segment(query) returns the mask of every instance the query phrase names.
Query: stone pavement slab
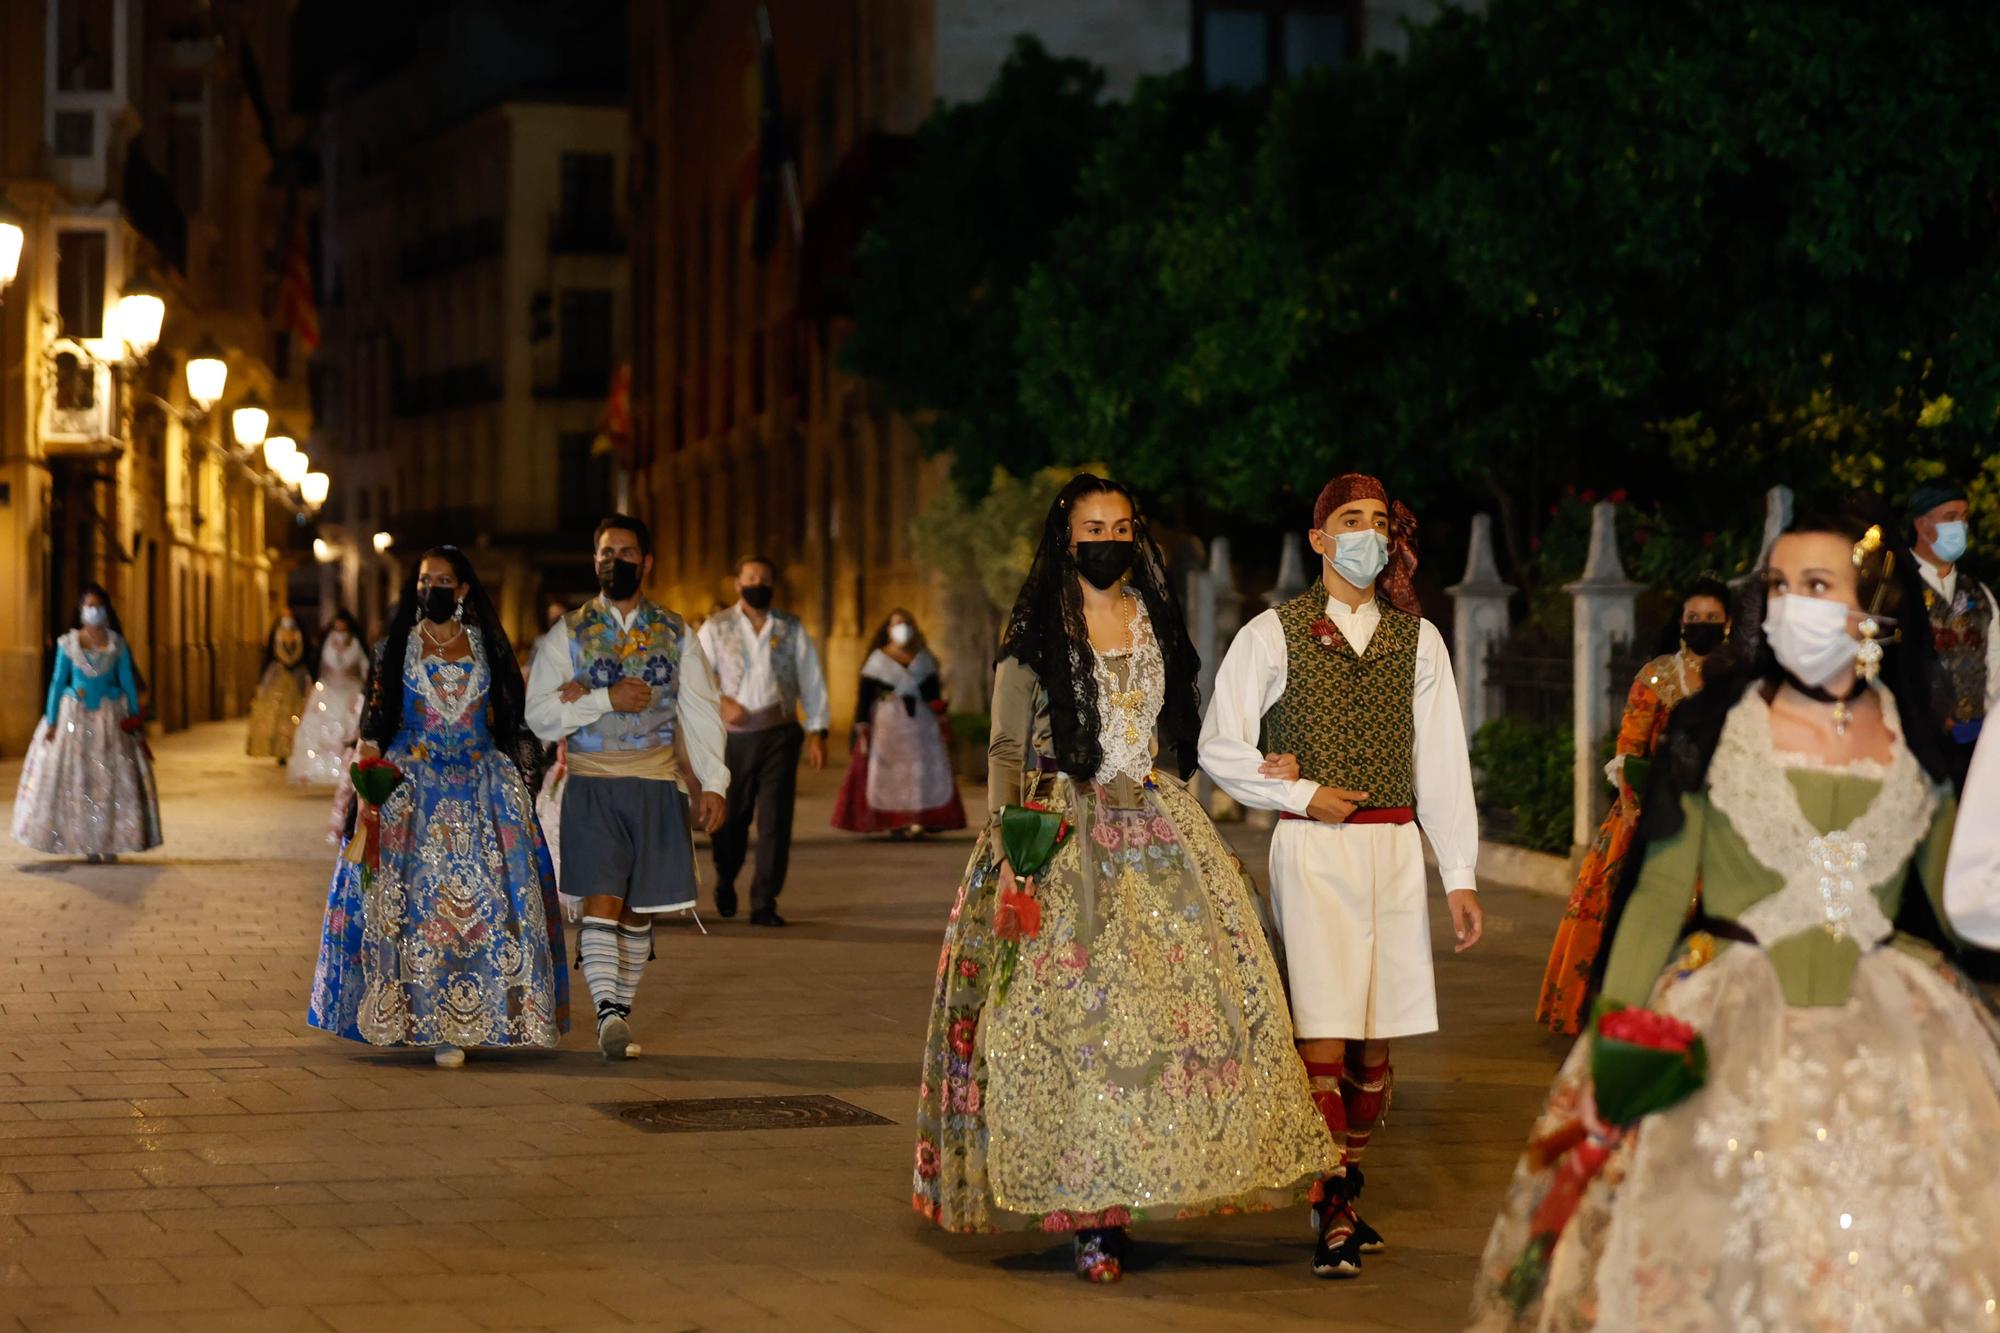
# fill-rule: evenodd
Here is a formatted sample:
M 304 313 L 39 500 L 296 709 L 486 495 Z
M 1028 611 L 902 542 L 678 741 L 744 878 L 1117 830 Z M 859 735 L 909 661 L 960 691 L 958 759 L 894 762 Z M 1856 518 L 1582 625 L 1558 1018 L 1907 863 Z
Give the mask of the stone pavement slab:
M 929 1231 L 908 1208 L 915 1075 L 939 938 L 970 837 L 906 844 L 852 839 L 827 827 L 836 773 L 805 780 L 785 932 L 717 922 L 665 926 L 633 1020 L 645 1057 L 608 1068 L 580 1032 L 552 1054 L 473 1055 L 463 1071 L 439 1071 L 425 1054 L 372 1051 L 306 1029 L 303 1013 L 334 851 L 323 842 L 327 795 L 288 788 L 276 766 L 240 756 L 241 725 L 216 724 L 158 744 L 167 846 L 113 867 L 82 866 L 0 848 L 0 1330 L 861 1329 L 1278 1328 L 1459 1328 L 1475 1259 L 1532 1115 L 1563 1050 L 1531 1023 L 1534 990 L 1560 901 L 1489 885 L 1487 942 L 1469 956 L 1438 960 L 1444 1033 L 1399 1046 L 1396 1105 L 1372 1152 L 1370 1216 L 1395 1244 L 1351 1284 L 1314 1281 L 1303 1213 L 1158 1226 L 1140 1233 L 1131 1276 L 1117 1289 L 1086 1289 L 1069 1276 L 1067 1244 L 1039 1236 L 960 1238 Z M 894 1122 L 885 1126 L 648 1134 L 604 1109 L 632 1100 L 830 1094 Z M 1259 836 L 1237 825 L 1229 833 L 1254 868 L 1262 863 Z M 19 764 L 0 763 L 0 820 L 9 812 Z

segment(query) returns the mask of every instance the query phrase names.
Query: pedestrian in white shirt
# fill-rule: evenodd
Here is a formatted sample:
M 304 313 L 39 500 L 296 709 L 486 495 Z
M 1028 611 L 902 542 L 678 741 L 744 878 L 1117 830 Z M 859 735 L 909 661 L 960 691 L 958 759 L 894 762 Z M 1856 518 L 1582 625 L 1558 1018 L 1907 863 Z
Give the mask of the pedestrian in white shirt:
M 1437 854 L 1460 953 L 1478 943 L 1483 927 L 1474 878 L 1479 832 L 1467 745 L 1450 661 L 1440 633 L 1423 618 L 1410 580 L 1416 565 L 1414 516 L 1373 477 L 1348 473 L 1329 482 L 1317 500 L 1310 543 L 1326 562 L 1322 577 L 1302 596 L 1258 615 L 1235 637 L 1219 669 L 1200 744 L 1201 767 L 1236 801 L 1282 813 L 1270 851 L 1273 907 L 1284 943 L 1295 1030 L 1317 1104 L 1343 1154 L 1343 1168 L 1314 1191 L 1321 1244 L 1313 1267 L 1323 1276 L 1351 1276 L 1382 1240 L 1353 1210 L 1363 1184 L 1359 1163 L 1390 1098 L 1390 1041 L 1438 1028 L 1422 848 L 1416 830 L 1420 824 Z
M 1914 532 L 1914 550 L 1925 589 L 1925 603 L 1938 656 L 1947 673 L 1952 699 L 1950 718 L 1952 738 L 1961 748 L 1961 759 L 1969 758 L 1970 748 L 1978 739 L 1986 714 L 2000 704 L 2000 604 L 1989 589 L 1957 568 L 1969 546 L 1969 509 L 1965 489 L 1948 481 L 1931 481 L 1915 488 L 1906 507 Z
M 722 718 L 727 729 L 726 761 L 733 785 L 728 818 L 712 838 L 717 878 L 715 895 L 718 914 L 733 918 L 738 904 L 736 881 L 748 855 L 752 814 L 757 822 L 756 860 L 750 890 L 752 924 L 776 927 L 786 924 L 776 909 L 788 867 L 800 751 L 816 772 L 824 767 L 830 719 L 828 695 L 820 657 L 799 618 L 772 607 L 778 579 L 775 562 L 759 554 L 740 559 L 736 572 L 737 603 L 716 613 L 701 627 L 700 640 L 720 681 Z
M 677 615 L 649 601 L 640 590 L 653 562 L 651 530 L 638 518 L 616 513 L 599 522 L 593 542 L 601 595 L 554 623 L 538 641 L 527 684 L 525 720 L 543 742 L 567 742 L 559 819 L 563 858 L 557 873 L 567 915 L 580 922 L 578 955 L 596 1006 L 598 1045 L 607 1060 L 637 1055 L 629 1024 L 638 982 L 652 953 L 654 917 L 693 908 L 697 896 L 692 831 L 695 824 L 712 833 L 723 822 L 728 786 L 717 688 L 699 643 Z M 690 812 L 690 786 L 699 790 L 699 813 Z

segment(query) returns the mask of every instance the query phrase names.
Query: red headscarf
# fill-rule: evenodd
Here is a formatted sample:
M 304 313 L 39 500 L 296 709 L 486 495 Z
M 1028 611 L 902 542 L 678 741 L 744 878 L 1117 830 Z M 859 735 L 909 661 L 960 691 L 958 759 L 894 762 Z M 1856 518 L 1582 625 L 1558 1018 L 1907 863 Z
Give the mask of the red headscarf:
M 1323 528 L 1327 520 L 1340 509 L 1359 500 L 1373 499 L 1387 506 L 1389 522 L 1389 542 L 1388 563 L 1377 582 L 1378 595 L 1386 598 L 1394 608 L 1412 615 L 1421 615 L 1421 605 L 1414 591 L 1413 579 L 1417 564 L 1417 522 L 1412 511 L 1400 501 L 1392 501 L 1380 479 L 1365 474 L 1349 473 L 1335 477 L 1322 489 L 1314 508 L 1314 528 Z

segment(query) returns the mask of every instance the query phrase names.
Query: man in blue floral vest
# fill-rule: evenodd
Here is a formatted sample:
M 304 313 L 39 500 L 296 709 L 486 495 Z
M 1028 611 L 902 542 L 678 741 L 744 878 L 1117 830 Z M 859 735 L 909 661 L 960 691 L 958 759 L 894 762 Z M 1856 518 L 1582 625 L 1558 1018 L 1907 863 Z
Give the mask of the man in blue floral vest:
M 776 564 L 766 556 L 752 555 L 739 560 L 736 575 L 739 601 L 705 621 L 699 635 L 721 685 L 723 719 L 727 729 L 726 763 L 737 784 L 728 818 L 713 840 L 717 876 L 716 907 L 722 917 L 732 917 L 738 908 L 735 881 L 747 858 L 752 814 L 757 824 L 756 864 L 750 888 L 752 925 L 776 927 L 786 924 L 775 908 L 787 873 L 800 752 L 815 770 L 824 768 L 830 715 L 827 686 L 817 651 L 799 618 L 772 607 L 777 585 Z
M 600 595 L 557 622 L 537 643 L 528 683 L 526 720 L 543 741 L 567 741 L 567 772 L 561 804 L 559 885 L 567 908 L 579 922 L 579 960 L 597 1007 L 598 1043 L 607 1060 L 637 1055 L 629 1023 L 637 982 L 652 952 L 653 917 L 695 907 L 697 886 L 688 792 L 699 792 L 699 824 L 712 834 L 724 821 L 728 785 L 718 687 L 699 642 L 679 616 L 648 601 L 640 590 L 653 565 L 651 530 L 639 519 L 616 513 L 600 521 L 593 540 Z
M 1958 568 L 1969 548 L 1969 508 L 1965 489 L 1949 481 L 1933 480 L 1917 486 L 1906 507 L 1913 531 L 1913 548 L 1925 589 L 1925 604 L 1939 660 L 1947 673 L 1951 698 L 1950 721 L 1952 737 L 1967 762 L 1990 708 L 2000 700 L 2000 607 L 1989 588 Z

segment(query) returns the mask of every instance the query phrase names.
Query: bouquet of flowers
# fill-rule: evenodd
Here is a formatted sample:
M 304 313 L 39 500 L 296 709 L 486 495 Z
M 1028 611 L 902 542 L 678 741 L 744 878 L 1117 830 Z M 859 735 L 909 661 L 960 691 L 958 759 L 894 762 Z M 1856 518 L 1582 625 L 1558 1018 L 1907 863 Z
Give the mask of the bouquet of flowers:
M 343 858 L 368 870 L 378 869 L 380 862 L 380 807 L 404 780 L 404 773 L 393 764 L 380 758 L 361 758 L 350 766 L 349 775 L 361 806 L 354 833 L 343 852 Z
M 1538 1299 L 1546 1283 L 1552 1253 L 1587 1189 L 1631 1125 L 1645 1116 L 1677 1105 L 1704 1086 L 1708 1060 L 1703 1040 L 1690 1025 L 1667 1014 L 1600 1002 L 1590 1036 L 1591 1085 L 1578 1117 L 1528 1147 L 1529 1158 L 1537 1167 L 1554 1161 L 1554 1177 L 1531 1220 L 1528 1241 L 1502 1289 L 1515 1311 L 1523 1311 Z
M 996 1002 L 1004 999 L 1019 958 L 1022 940 L 1037 938 L 1040 932 L 1040 904 L 1033 894 L 1033 880 L 1053 858 L 1071 832 L 1067 819 L 1033 803 L 1023 806 L 1007 806 L 1000 812 L 999 833 L 1005 857 L 1015 876 L 1017 888 L 1000 892 L 995 917 L 995 933 L 1002 942 L 995 972 L 994 995 Z

